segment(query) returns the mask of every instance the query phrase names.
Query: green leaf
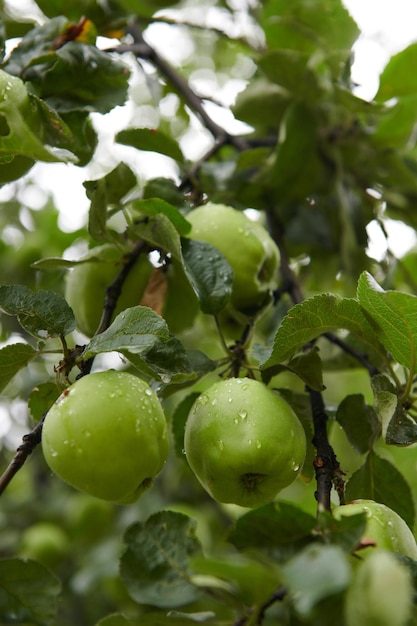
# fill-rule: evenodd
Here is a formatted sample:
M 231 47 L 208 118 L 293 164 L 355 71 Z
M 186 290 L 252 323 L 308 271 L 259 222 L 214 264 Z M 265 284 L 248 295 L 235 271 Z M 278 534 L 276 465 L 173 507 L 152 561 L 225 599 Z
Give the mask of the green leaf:
M 296 356 L 289 361 L 288 365 L 288 369 L 296 374 L 310 387 L 320 391 L 325 388 L 323 382 L 322 362 L 319 353 L 318 348 L 314 347 L 313 349 L 305 353 Z
M 371 451 L 367 456 L 365 461 L 361 468 L 354 473 L 348 482 L 346 488 L 346 499 L 348 502 L 356 499 L 371 499 L 386 505 L 398 513 L 406 522 L 413 529 L 415 514 L 414 503 L 410 487 L 404 477 L 398 469 L 388 461 L 382 458 L 375 453 Z
M 44 144 L 45 136 L 52 126 L 56 126 L 54 135 L 69 144 L 69 138 L 65 133 L 70 131 L 59 118 L 37 99 L 29 94 L 23 81 L 1 70 L 0 72 L 0 163 L 7 166 L 10 171 L 11 163 L 15 157 L 24 157 L 25 161 L 19 161 L 17 170 L 30 166 L 28 159 L 39 160 L 50 162 L 59 161 L 73 161 L 77 160 L 69 150 L 60 150 Z M 7 176 L 0 173 L 3 180 L 12 180 L 15 176 L 9 171 Z
M 275 159 L 270 166 L 267 161 L 264 177 L 267 185 L 271 187 L 275 195 L 280 198 L 280 203 L 295 201 L 304 201 L 307 196 L 319 190 L 325 174 L 323 163 L 318 151 L 318 124 L 311 110 L 303 103 L 295 103 L 287 111 L 282 124 L 282 128 L 275 152 Z M 303 158 L 299 159 L 302 153 Z
M 176 455 L 180 458 L 184 458 L 184 435 L 185 425 L 190 411 L 195 401 L 199 396 L 200 392 L 194 392 L 187 396 L 179 403 L 174 412 L 172 418 L 172 429 L 174 438 Z
M 213 315 L 219 313 L 227 304 L 231 297 L 233 281 L 233 271 L 230 265 L 223 255 L 213 246 L 206 242 L 182 238 L 181 243 L 184 268 L 186 274 L 199 300 L 202 312 Z
M 343 591 L 349 585 L 351 574 L 351 567 L 342 549 L 336 546 L 315 544 L 307 547 L 286 564 L 283 567 L 283 579 L 288 586 L 297 611 L 302 616 L 307 618 L 316 604 L 322 600 Z
M 0 622 L 5 625 L 10 623 L 22 625 L 55 626 L 57 600 L 61 590 L 61 585 L 58 579 L 47 569 L 39 563 L 31 560 L 13 559 L 0 559 Z
M 328 511 L 323 511 L 318 514 L 318 528 L 326 542 L 340 546 L 346 552 L 350 554 L 360 545 L 360 541 L 365 531 L 367 518 L 365 513 L 361 513 L 351 516 L 343 516 L 338 520 Z
M 171 221 L 180 235 L 186 235 L 191 229 L 191 224 L 187 221 L 176 207 L 162 199 L 158 198 L 149 198 L 133 202 L 131 207 L 141 215 L 145 216 L 164 215 Z
M 85 349 L 84 358 L 88 359 L 100 353 L 115 351 L 127 350 L 133 354 L 141 354 L 143 353 L 160 341 L 168 341 L 169 337 L 169 331 L 165 321 L 150 308 L 141 306 L 137 306 L 125 310 L 117 316 L 109 328 L 102 333 L 93 337 Z
M 392 56 L 380 76 L 379 89 L 374 99 L 379 102 L 405 96 L 417 95 L 417 78 L 413 70 L 417 62 L 417 43 L 413 43 L 403 50 Z
M 170 384 L 176 384 L 195 380 L 197 376 L 189 360 L 188 355 L 180 341 L 176 338 L 171 336 L 167 341 L 163 341 L 157 342 L 146 351 L 143 355 L 139 355 L 127 349 L 119 350 L 137 369 L 150 378 L 162 381 L 165 385 Z
M 157 177 L 147 181 L 143 190 L 143 199 L 158 198 L 170 204 L 179 208 L 188 207 L 186 208 L 191 208 L 190 201 L 178 187 L 174 180 L 161 177 Z
M 181 163 L 185 160 L 184 159 L 182 152 L 176 140 L 157 129 L 139 128 L 133 128 L 120 131 L 116 136 L 115 140 L 120 143 L 125 145 L 132 146 L 139 150 L 150 151 L 168 156 Z
M 239 550 L 248 550 L 253 549 L 260 550 L 280 560 L 286 560 L 287 556 L 296 552 L 311 539 L 311 534 L 316 524 L 316 519 L 291 503 L 282 501 L 269 504 L 240 516 L 228 536 L 228 540 Z
M 377 346 L 378 342 L 372 326 L 369 323 L 357 301 L 350 298 L 344 298 L 331 294 L 322 294 L 307 299 L 303 302 L 292 307 L 284 319 L 275 336 L 272 354 L 262 366 L 263 369 L 276 365 L 288 359 L 304 345 L 322 334 L 338 328 L 351 331 L 372 345 Z
M 64 298 L 57 293 L 50 291 L 44 291 L 34 292 L 24 286 L 18 285 L 14 286 L 0 286 L 0 309 L 10 315 L 16 315 L 22 327 L 36 338 L 44 338 L 64 336 L 72 332 L 76 326 L 74 315 Z
M 374 396 L 374 407 L 382 426 L 382 432 L 385 442 L 389 445 L 407 446 L 417 442 L 417 424 L 415 419 L 410 415 L 408 415 L 399 397 L 396 389 L 390 379 L 383 375 L 378 375 L 371 378 L 371 384 Z
M 259 59 L 258 65 L 273 83 L 278 85 L 288 91 L 290 95 L 303 101 L 311 102 L 320 98 L 322 94 L 323 88 L 320 84 L 320 76 L 311 66 L 309 55 L 301 53 L 299 51 L 280 49 L 266 51 Z
M 151 516 L 147 521 L 136 523 L 129 527 L 124 537 L 126 548 L 120 563 L 121 577 L 130 595 L 136 602 L 159 607 L 175 608 L 195 601 L 200 595 L 201 591 L 191 583 L 192 572 L 189 565 L 189 558 L 201 554 L 201 547 L 195 536 L 195 522 L 183 514 L 166 511 L 162 511 Z
M 229 602 L 233 607 L 236 603 L 236 596 L 244 605 L 252 605 L 256 603 L 261 603 L 270 597 L 279 586 L 281 581 L 281 577 L 278 565 L 265 557 L 261 561 L 248 555 L 239 554 L 235 555 L 229 554 L 227 558 L 215 557 L 192 557 L 192 565 L 196 572 L 196 581 L 201 576 L 204 584 L 204 577 L 214 578 L 214 589 L 221 588 L 225 593 L 225 602 L 229 601 L 227 595 L 232 593 L 234 597 L 230 598 Z M 211 587 L 208 579 L 207 587 Z
M 51 407 L 60 395 L 60 391 L 56 384 L 51 382 L 48 382 L 41 384 L 34 388 L 29 397 L 28 406 L 32 417 L 35 421 L 39 421 L 43 416 Z
M 398 362 L 408 368 L 413 376 L 416 369 L 417 321 L 417 297 L 413 295 L 394 291 L 384 291 L 369 273 L 365 272 L 359 277 L 357 294 L 360 305 L 366 312 L 373 326 L 378 339 Z
M 265 31 L 269 47 L 289 48 L 313 53 L 321 48 L 330 52 L 337 50 L 345 50 L 349 53 L 351 47 L 360 33 L 358 27 L 346 8 L 340 0 L 333 0 L 329 3 L 325 0 L 293 0 L 289 3 L 285 0 L 270 0 L 265 6 L 261 19 L 261 24 Z
M 365 400 L 362 394 L 352 394 L 344 398 L 337 409 L 336 418 L 339 423 L 343 428 L 352 446 L 359 454 L 363 454 L 367 452 L 375 442 L 381 431 L 381 426 L 374 408 L 366 404 Z
M 128 230 L 132 235 L 145 241 L 151 246 L 171 254 L 178 261 L 182 262 L 180 238 L 179 233 L 169 217 L 162 213 L 158 213 L 155 215 L 140 217 L 137 222 L 130 226 Z
M 2 391 L 17 373 L 29 363 L 38 353 L 28 344 L 18 343 L 14 344 L 8 345 L 0 349 L 0 391 Z
M 54 52 L 50 51 L 42 56 L 33 59 L 25 71 L 25 78 L 31 81 L 36 90 L 36 94 L 59 113 L 67 113 L 75 111 L 107 113 L 112 110 L 115 106 L 124 104 L 127 96 L 129 73 L 128 66 L 121 61 L 117 60 L 93 46 L 76 41 L 70 41 Z
M 198 623 L 203 623 L 208 621 L 217 616 L 211 611 L 202 611 L 190 613 L 186 613 L 174 610 L 169 612 L 166 617 L 173 618 L 177 618 L 189 620 Z
M 125 163 L 121 162 L 114 169 L 101 179 L 97 180 L 87 181 L 83 183 L 88 197 L 91 201 L 89 213 L 88 229 L 91 236 L 95 241 L 100 242 L 109 240 L 109 236 L 107 228 L 108 211 L 109 207 L 117 207 L 121 206 L 122 198 L 136 185 L 137 181 L 135 176 L 131 170 Z
M 94 336 L 86 347 L 83 357 L 88 359 L 102 353 L 117 351 L 129 359 L 134 366 L 147 376 L 168 383 L 191 379 L 196 377 L 182 344 L 174 337 L 170 336 L 165 320 L 148 307 L 136 306 L 125 310 L 117 316 L 108 329 L 99 335 Z

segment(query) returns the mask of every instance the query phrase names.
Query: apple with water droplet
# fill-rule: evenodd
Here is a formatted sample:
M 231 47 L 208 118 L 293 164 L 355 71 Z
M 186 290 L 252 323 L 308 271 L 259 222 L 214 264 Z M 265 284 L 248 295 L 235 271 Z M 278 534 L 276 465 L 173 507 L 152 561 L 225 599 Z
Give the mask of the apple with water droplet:
M 46 416 L 42 432 L 42 446 L 45 459 L 51 470 L 72 486 L 98 498 L 121 504 L 128 504 L 137 500 L 152 484 L 154 479 L 164 466 L 168 453 L 168 436 L 165 416 L 157 396 L 147 383 L 132 374 L 110 370 L 91 374 L 80 379 L 63 392 Z
M 223 204 L 207 204 L 194 209 L 186 216 L 192 227 L 189 236 L 195 239 L 204 241 L 215 246 L 229 262 L 233 270 L 234 275 L 231 302 L 232 307 L 240 311 L 251 313 L 264 303 L 268 294 L 278 286 L 279 251 L 273 239 L 261 223 L 248 218 L 243 212 Z
M 241 506 L 253 508 L 272 501 L 279 492 L 293 482 L 299 473 L 306 456 L 306 439 L 304 430 L 297 416 L 286 401 L 259 381 L 247 378 L 232 378 L 215 383 L 199 396 L 191 409 L 186 422 L 184 445 L 188 463 L 202 485 L 215 500 L 224 503 L 233 503 Z
M 412 532 L 406 523 L 395 511 L 383 504 L 369 499 L 359 499 L 347 504 L 333 508 L 333 516 L 339 520 L 344 516 L 352 516 L 363 512 L 366 513 L 366 525 L 363 538 L 365 544 L 371 540 L 371 545 L 361 548 L 358 554 L 364 557 L 369 556 L 377 548 L 379 548 L 402 554 L 411 558 L 417 561 L 417 545 Z

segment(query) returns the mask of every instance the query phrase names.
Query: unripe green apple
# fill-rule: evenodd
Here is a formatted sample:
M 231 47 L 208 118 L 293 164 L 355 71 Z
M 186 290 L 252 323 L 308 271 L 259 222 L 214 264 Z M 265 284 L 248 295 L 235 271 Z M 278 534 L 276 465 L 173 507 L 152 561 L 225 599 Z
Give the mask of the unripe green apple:
M 35 559 L 47 566 L 54 566 L 58 563 L 68 554 L 70 547 L 70 542 L 67 533 L 59 526 L 50 522 L 39 522 L 26 529 L 22 535 L 20 553 L 22 557 Z
M 166 420 L 157 396 L 147 383 L 127 372 L 107 371 L 90 374 L 80 379 L 63 392 L 46 416 L 42 433 L 42 445 L 44 456 L 51 470 L 71 485 L 96 497 L 116 503 L 127 504 L 134 502 L 150 487 L 155 477 L 163 467 L 168 454 L 168 441 Z
M 103 310 L 106 290 L 112 283 L 123 266 L 123 257 L 130 249 L 123 249 L 112 244 L 105 244 L 91 250 L 84 258 L 89 261 L 75 266 L 67 276 L 65 292 L 65 296 L 75 315 L 78 328 L 86 335 L 91 337 L 97 329 Z M 116 315 L 125 309 L 139 304 L 146 287 L 152 271 L 152 265 L 146 255 L 140 255 L 136 263 L 129 273 L 123 285 L 122 291 L 117 303 L 114 315 Z
M 411 623 L 413 596 L 413 589 L 410 570 L 391 553 L 384 550 L 376 550 L 366 560 L 361 563 L 347 592 L 344 609 L 346 626 L 406 626 Z
M 336 507 L 333 511 L 334 518 L 339 519 L 344 516 L 350 516 L 365 512 L 367 517 L 364 539 L 369 539 L 375 543 L 375 547 L 371 546 L 360 549 L 360 555 L 368 557 L 377 548 L 385 549 L 392 552 L 396 552 L 411 558 L 417 561 L 417 547 L 415 539 L 410 529 L 404 520 L 393 510 L 381 503 L 376 502 L 372 500 L 363 499 L 354 501 L 348 504 Z
M 193 225 L 189 237 L 207 242 L 215 246 L 229 262 L 234 272 L 234 276 L 231 300 L 232 306 L 241 311 L 250 311 L 262 305 L 268 293 L 277 287 L 278 281 L 279 252 L 275 243 L 267 231 L 261 224 L 250 219 L 242 212 L 229 206 L 218 204 L 208 204 L 197 208 L 187 214 L 187 220 Z
M 186 457 L 191 468 L 205 489 L 219 502 L 236 504 L 247 507 L 256 507 L 272 501 L 280 490 L 292 483 L 297 476 L 305 459 L 306 449 L 306 439 L 303 427 L 290 406 L 280 397 L 262 383 L 252 379 L 242 378 L 231 378 L 214 384 L 200 395 L 194 404 L 187 419 L 184 440 Z

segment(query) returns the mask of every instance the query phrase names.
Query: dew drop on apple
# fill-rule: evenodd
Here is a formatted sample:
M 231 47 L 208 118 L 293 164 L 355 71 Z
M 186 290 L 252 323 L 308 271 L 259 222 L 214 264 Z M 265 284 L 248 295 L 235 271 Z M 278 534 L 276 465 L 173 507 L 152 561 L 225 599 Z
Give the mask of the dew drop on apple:
M 201 404 L 205 405 L 207 404 L 209 400 L 207 396 L 208 395 L 202 394 L 199 399 L 199 400 L 201 403 Z
M 256 442 L 256 448 L 259 449 L 262 447 L 262 443 L 258 440 Z
M 145 395 L 150 396 L 152 396 L 152 392 L 151 389 L 146 389 L 145 391 Z
M 225 450 L 224 449 L 224 442 L 221 440 L 218 441 L 218 446 L 221 451 Z
M 238 416 L 243 420 L 245 420 L 247 418 L 248 414 L 248 412 L 244 409 L 243 409 L 238 412 Z
M 217 400 L 218 399 L 214 398 L 211 403 L 213 405 L 211 406 L 216 406 L 217 404 Z

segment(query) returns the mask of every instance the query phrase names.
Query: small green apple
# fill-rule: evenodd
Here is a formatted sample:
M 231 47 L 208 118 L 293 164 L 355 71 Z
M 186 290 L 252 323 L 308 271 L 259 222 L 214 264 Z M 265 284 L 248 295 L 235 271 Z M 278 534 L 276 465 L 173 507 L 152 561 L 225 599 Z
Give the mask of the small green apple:
M 104 244 L 91 250 L 84 258 L 86 262 L 75 266 L 66 277 L 65 296 L 75 315 L 78 327 L 85 335 L 91 337 L 97 329 L 102 314 L 106 291 L 122 268 L 124 261 L 124 256 L 130 249 L 123 249 L 112 244 Z M 140 255 L 135 265 L 129 273 L 125 282 L 114 313 L 116 315 L 125 309 L 139 304 L 146 287 L 152 271 L 152 265 L 146 255 Z
M 129 504 L 138 499 L 151 485 L 155 476 L 162 470 L 168 454 L 168 441 L 166 419 L 156 394 L 147 383 L 127 372 L 107 371 L 90 374 L 80 379 L 63 392 L 46 416 L 42 433 L 42 446 L 45 459 L 51 470 L 71 485 L 98 498 L 121 504 Z
M 306 449 L 306 439 L 304 430 L 298 418 L 286 401 L 258 381 L 245 378 L 232 378 L 215 383 L 198 397 L 187 418 L 184 441 L 186 457 L 191 468 L 205 489 L 218 501 L 253 508 L 272 501 L 279 491 L 291 484 L 297 476 L 305 459 Z
M 346 626 L 406 626 L 411 623 L 413 599 L 413 588 L 410 570 L 394 556 L 391 552 L 383 550 L 376 550 L 366 560 L 362 562 L 354 573 L 354 577 L 346 595 L 344 610 Z
M 363 538 L 371 541 L 375 543 L 375 547 L 371 546 L 362 548 L 359 555 L 368 557 L 377 548 L 388 550 L 392 552 L 396 552 L 411 558 L 417 561 L 417 545 L 414 537 L 410 529 L 404 520 L 394 511 L 383 504 L 367 499 L 360 499 L 348 504 L 333 508 L 333 514 L 336 519 L 340 519 L 341 517 L 355 515 L 364 511 L 367 517 L 366 526 Z
M 39 522 L 26 529 L 22 535 L 20 548 L 19 552 L 22 557 L 34 559 L 48 566 L 55 566 L 69 553 L 70 547 L 70 542 L 67 533 L 59 526 L 51 522 Z
M 220 204 L 207 204 L 194 209 L 186 216 L 192 227 L 189 237 L 207 242 L 215 246 L 229 262 L 234 272 L 234 276 L 231 303 L 233 307 L 241 311 L 250 311 L 256 309 L 263 304 L 268 294 L 278 286 L 279 251 L 275 243 L 267 231 L 261 224 L 250 219 L 242 212 L 232 207 Z

